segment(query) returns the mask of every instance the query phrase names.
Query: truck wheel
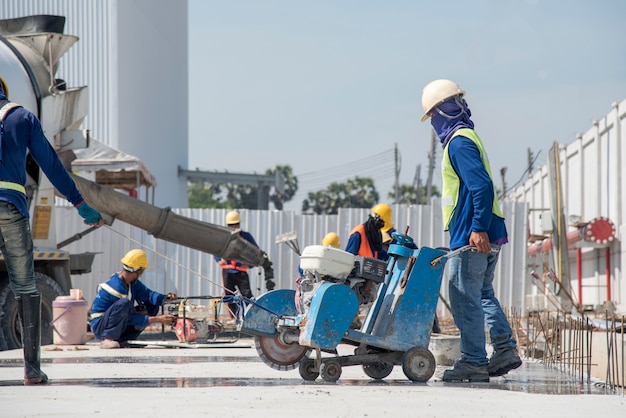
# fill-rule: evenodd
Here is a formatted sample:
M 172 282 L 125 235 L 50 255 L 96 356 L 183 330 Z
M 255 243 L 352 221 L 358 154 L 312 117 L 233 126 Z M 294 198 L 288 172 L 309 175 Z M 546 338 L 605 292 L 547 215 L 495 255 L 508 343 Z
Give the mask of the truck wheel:
M 0 288 L 0 312 L 2 312 L 0 320 L 0 329 L 4 338 L 0 338 L 1 350 L 8 350 L 22 348 L 21 337 L 21 328 L 18 318 L 18 306 L 8 281 Z M 41 309 L 41 345 L 53 344 L 53 331 L 50 323 L 53 319 L 53 315 L 52 302 L 59 296 L 63 294 L 61 287 L 50 277 L 42 273 L 35 272 L 36 287 L 42 296 Z

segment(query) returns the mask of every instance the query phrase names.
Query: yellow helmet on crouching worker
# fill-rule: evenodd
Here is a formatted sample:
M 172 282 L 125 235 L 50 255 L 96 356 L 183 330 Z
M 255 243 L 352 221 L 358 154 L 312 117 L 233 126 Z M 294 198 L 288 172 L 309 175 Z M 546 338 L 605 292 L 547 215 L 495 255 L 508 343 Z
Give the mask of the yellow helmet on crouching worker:
M 124 257 L 121 259 L 121 263 L 122 263 L 125 270 L 132 272 L 136 271 L 140 269 L 149 269 L 147 254 L 143 250 L 137 249 L 133 249 L 126 253 Z
M 458 95 L 462 97 L 465 93 L 458 84 L 452 81 L 444 79 L 439 79 L 431 82 L 424 87 L 422 93 L 422 104 L 424 113 L 421 118 L 421 122 L 426 121 L 430 116 L 430 112 L 436 107 L 448 99 Z
M 225 217 L 225 223 L 228 225 L 240 224 L 240 215 L 238 211 L 232 211 L 228 212 Z
M 340 239 L 337 233 L 333 232 L 330 232 L 326 234 L 322 240 L 322 245 L 325 246 L 331 246 L 337 248 L 339 248 L 340 244 Z
M 387 231 L 395 226 L 392 220 L 392 209 L 388 204 L 380 203 L 372 207 L 371 211 L 382 219 L 385 225 L 381 228 L 383 231 Z

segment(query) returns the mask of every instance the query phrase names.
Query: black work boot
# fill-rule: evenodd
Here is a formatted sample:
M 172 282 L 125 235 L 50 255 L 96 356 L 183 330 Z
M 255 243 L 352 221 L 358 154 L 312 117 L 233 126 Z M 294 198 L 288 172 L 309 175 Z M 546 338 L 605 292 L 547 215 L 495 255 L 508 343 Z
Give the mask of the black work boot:
M 490 359 L 488 367 L 489 376 L 501 376 L 521 366 L 522 365 L 522 361 L 517 352 L 516 348 L 509 348 L 502 350 L 496 350 Z
M 453 368 L 445 371 L 443 375 L 442 380 L 446 382 L 489 382 L 489 376 L 487 368 L 487 365 L 480 366 L 469 363 L 463 360 L 457 360 L 454 364 Z
M 22 341 L 25 367 L 24 384 L 28 385 L 45 383 L 49 380 L 47 376 L 40 368 L 40 350 L 41 336 L 40 332 L 41 326 L 41 294 L 28 294 L 15 297 L 18 304 L 18 309 L 19 317 L 22 328 Z

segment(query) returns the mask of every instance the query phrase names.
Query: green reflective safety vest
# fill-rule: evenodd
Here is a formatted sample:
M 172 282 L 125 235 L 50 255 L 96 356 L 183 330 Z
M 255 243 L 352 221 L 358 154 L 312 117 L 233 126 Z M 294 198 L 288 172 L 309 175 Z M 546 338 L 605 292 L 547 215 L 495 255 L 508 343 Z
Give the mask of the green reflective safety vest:
M 473 141 L 479 149 L 481 159 L 486 170 L 493 183 L 493 179 L 486 151 L 481 140 L 474 130 L 466 128 L 462 128 L 455 132 L 444 148 L 442 163 L 442 210 L 444 230 L 448 231 L 450 222 L 452 218 L 458 202 L 460 184 L 460 180 L 450 161 L 448 147 L 451 141 L 457 136 L 463 136 Z M 492 206 L 492 213 L 500 218 L 504 218 L 501 211 L 497 195 L 494 192 L 494 198 Z

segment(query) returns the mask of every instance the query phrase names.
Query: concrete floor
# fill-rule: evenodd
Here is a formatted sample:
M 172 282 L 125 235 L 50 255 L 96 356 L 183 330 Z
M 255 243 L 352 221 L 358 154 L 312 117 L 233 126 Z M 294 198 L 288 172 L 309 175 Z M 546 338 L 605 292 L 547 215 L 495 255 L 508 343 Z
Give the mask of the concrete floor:
M 25 417 L 50 416 L 149 417 L 170 415 L 181 417 L 209 416 L 248 417 L 331 417 L 498 416 L 527 417 L 536 414 L 551 417 L 563 416 L 572 417 L 584 416 L 623 417 L 626 405 L 624 394 L 609 393 L 599 382 L 584 383 L 565 373 L 546 367 L 538 362 L 526 360 L 521 368 L 483 384 L 444 383 L 439 378 L 447 366 L 438 366 L 434 376 L 427 383 L 413 383 L 406 378 L 400 366 L 396 366 L 390 376 L 382 381 L 370 380 L 359 366 L 344 367 L 339 382 L 330 383 L 320 380 L 306 383 L 300 376 L 298 370 L 280 371 L 270 368 L 259 359 L 252 338 L 242 338 L 234 342 L 219 342 L 200 348 L 169 348 L 158 345 L 160 340 L 154 336 L 147 339 L 145 348 L 100 349 L 96 342 L 75 346 L 44 346 L 42 350 L 42 368 L 51 379 L 48 385 L 22 386 L 23 364 L 21 350 L 0 351 L 0 417 Z M 353 347 L 340 345 L 338 354 L 351 354 Z M 177 342 L 166 337 L 166 342 Z

